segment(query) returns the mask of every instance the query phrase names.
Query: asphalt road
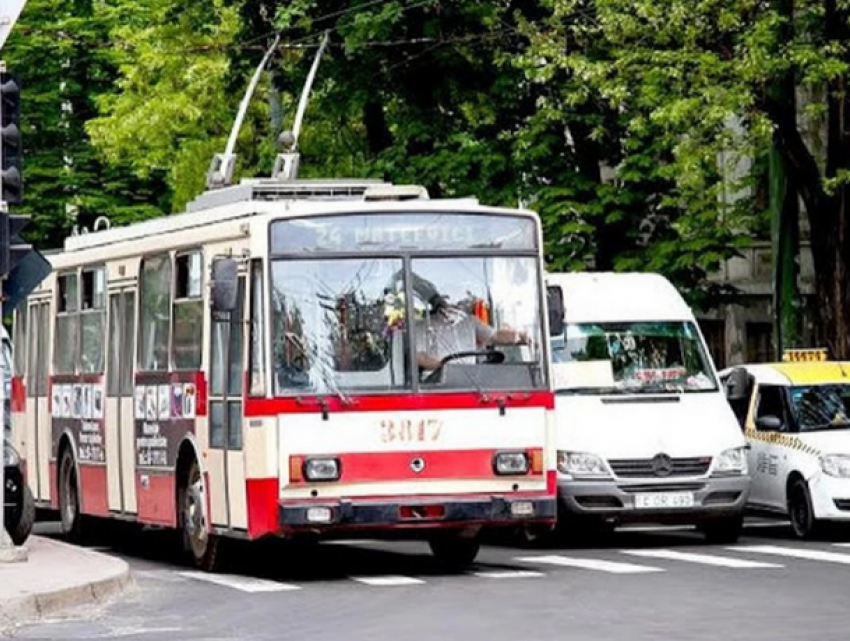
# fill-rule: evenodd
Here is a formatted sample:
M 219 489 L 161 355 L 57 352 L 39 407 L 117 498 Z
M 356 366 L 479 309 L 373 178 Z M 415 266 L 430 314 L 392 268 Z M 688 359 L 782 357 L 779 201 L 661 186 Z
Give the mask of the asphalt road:
M 473 571 L 458 575 L 440 574 L 423 542 L 341 542 L 304 549 L 278 544 L 237 548 L 237 562 L 224 575 L 205 575 L 181 564 L 162 533 L 112 532 L 90 544 L 129 560 L 136 582 L 123 597 L 100 609 L 75 612 L 64 618 L 17 630 L 15 639 L 233 640 L 368 641 L 396 638 L 424 641 L 533 639 L 639 641 L 646 639 L 693 640 L 842 640 L 850 636 L 850 532 L 839 533 L 828 540 L 801 543 L 790 538 L 785 526 L 754 522 L 735 546 L 711 546 L 688 530 L 621 531 L 590 547 L 487 545 Z

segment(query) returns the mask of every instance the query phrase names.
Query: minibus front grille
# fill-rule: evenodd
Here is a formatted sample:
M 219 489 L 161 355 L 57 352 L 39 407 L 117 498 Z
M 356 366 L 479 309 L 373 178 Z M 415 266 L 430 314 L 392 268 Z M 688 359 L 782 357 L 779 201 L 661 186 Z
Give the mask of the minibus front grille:
M 670 458 L 668 465 L 661 467 L 657 466 L 655 459 L 627 459 L 609 460 L 609 464 L 615 475 L 621 478 L 658 478 L 703 476 L 708 472 L 712 458 L 704 457 L 699 458 Z

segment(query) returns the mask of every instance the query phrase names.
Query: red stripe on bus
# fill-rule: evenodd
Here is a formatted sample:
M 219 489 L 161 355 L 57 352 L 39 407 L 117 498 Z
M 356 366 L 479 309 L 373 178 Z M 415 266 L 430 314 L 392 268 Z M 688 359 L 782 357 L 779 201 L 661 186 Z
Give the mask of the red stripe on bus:
M 202 417 L 207 416 L 207 383 L 204 372 L 198 372 L 196 376 L 196 389 L 197 393 L 196 404 L 196 417 Z
M 549 470 L 547 473 L 547 493 L 553 495 L 557 495 L 557 471 L 553 470 Z
M 414 451 L 371 453 L 350 453 L 337 455 L 340 461 L 341 473 L 340 483 L 356 483 L 393 481 L 478 479 L 509 478 L 523 479 L 541 477 L 540 473 L 531 472 L 525 475 L 507 476 L 497 475 L 494 469 L 494 456 L 500 450 L 490 449 L 478 450 L 447 450 L 420 452 Z M 419 472 L 413 470 L 415 459 L 420 459 L 424 465 Z M 531 456 L 532 451 L 540 448 L 511 448 L 512 451 L 525 451 Z
M 137 509 L 138 520 L 142 522 L 174 527 L 176 522 L 175 475 L 172 473 L 136 472 Z M 143 485 L 141 477 L 147 477 L 147 482 Z
M 278 502 L 279 482 L 277 478 L 268 479 L 246 479 L 246 496 L 248 515 L 248 530 L 249 538 L 254 539 L 264 535 L 274 533 L 279 530 Z
M 107 468 L 103 465 L 87 465 L 80 462 L 78 466 L 80 476 L 79 485 L 81 503 L 80 507 L 82 513 L 95 516 L 109 516 L 107 490 Z
M 554 396 L 550 391 L 529 393 L 521 392 L 488 393 L 484 395 L 466 392 L 438 394 L 411 394 L 355 396 L 352 403 L 347 403 L 336 396 L 309 396 L 268 399 L 248 398 L 245 404 L 245 415 L 249 417 L 271 416 L 280 414 L 303 413 L 314 413 L 321 410 L 320 400 L 326 403 L 328 412 L 449 410 L 456 409 L 498 409 L 501 401 L 509 412 L 511 408 L 532 407 L 541 407 L 554 410 Z
M 416 493 L 412 494 L 398 494 L 343 496 L 339 496 L 284 498 L 279 500 L 280 505 L 332 505 L 344 500 L 356 505 L 369 503 L 386 504 L 410 504 L 420 502 L 425 502 L 434 504 L 482 500 L 489 500 L 496 496 L 508 496 L 512 499 L 522 498 L 527 499 L 555 498 L 550 492 L 543 490 L 528 490 L 526 491 L 512 491 L 507 493 L 503 491 L 464 493 L 446 494 L 447 493 L 433 494 Z
M 25 412 L 26 404 L 26 386 L 23 378 L 17 376 L 12 378 L 11 383 L 11 395 L 10 404 L 12 412 Z

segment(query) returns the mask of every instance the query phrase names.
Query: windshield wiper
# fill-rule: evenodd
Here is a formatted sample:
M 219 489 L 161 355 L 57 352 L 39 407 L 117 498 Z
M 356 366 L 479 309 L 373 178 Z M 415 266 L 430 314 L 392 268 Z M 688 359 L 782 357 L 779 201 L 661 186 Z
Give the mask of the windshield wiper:
M 555 390 L 555 395 L 620 395 L 629 393 L 629 391 L 622 388 L 602 386 L 598 386 L 596 387 L 585 387 L 563 388 L 559 388 Z

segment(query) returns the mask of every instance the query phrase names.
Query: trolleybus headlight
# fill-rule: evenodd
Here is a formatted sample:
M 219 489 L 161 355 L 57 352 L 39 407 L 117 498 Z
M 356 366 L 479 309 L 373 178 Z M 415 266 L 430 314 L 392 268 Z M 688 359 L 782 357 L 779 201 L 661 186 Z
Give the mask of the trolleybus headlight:
M 715 458 L 713 473 L 718 474 L 723 474 L 744 475 L 748 473 L 747 450 L 747 446 L 732 448 L 723 451 Z
M 557 461 L 558 471 L 565 474 L 577 477 L 592 477 L 601 478 L 610 476 L 607 466 L 601 457 L 595 454 L 582 452 L 559 451 Z
M 339 479 L 340 475 L 340 464 L 338 459 L 334 458 L 312 458 L 306 460 L 304 464 L 304 476 L 311 481 L 334 481 Z
M 4 449 L 4 467 L 17 467 L 20 462 L 20 458 L 17 452 L 10 444 L 6 443 Z
M 494 462 L 494 467 L 497 474 L 502 475 L 520 475 L 528 473 L 529 467 L 529 460 L 526 452 L 500 452 L 495 455 Z
M 820 463 L 822 471 L 829 476 L 840 478 L 850 478 L 850 456 L 839 454 L 824 455 L 820 459 Z

